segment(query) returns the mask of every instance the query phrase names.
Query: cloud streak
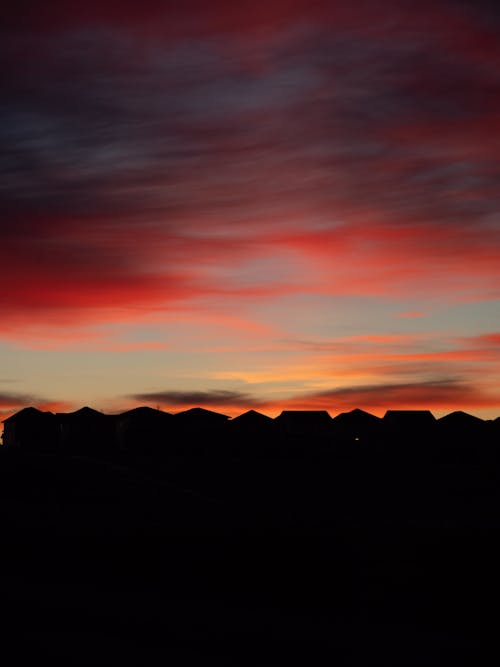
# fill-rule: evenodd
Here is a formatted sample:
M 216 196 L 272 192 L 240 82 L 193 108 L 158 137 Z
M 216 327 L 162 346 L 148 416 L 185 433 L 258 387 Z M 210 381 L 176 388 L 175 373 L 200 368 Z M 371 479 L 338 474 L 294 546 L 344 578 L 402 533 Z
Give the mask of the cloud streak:
M 7 392 L 0 392 L 0 409 L 12 408 L 29 405 L 38 400 L 32 396 L 24 394 Z
M 289 403 L 299 409 L 329 409 L 335 413 L 356 408 L 371 410 L 375 413 L 382 414 L 388 409 L 424 409 L 435 408 L 441 410 L 448 410 L 482 408 L 497 408 L 500 403 L 500 393 L 490 394 L 474 386 L 460 380 L 445 378 L 423 382 L 403 383 L 393 383 L 347 387 L 306 394 L 292 398 Z
M 208 391 L 163 391 L 135 394 L 127 398 L 137 401 L 169 407 L 217 406 L 238 407 L 243 407 L 248 406 L 257 407 L 263 403 L 249 394 L 244 392 L 225 390 L 210 390 Z
M 243 392 L 223 390 L 196 392 L 163 391 L 130 395 L 128 399 L 141 403 L 179 409 L 196 406 L 215 407 L 221 409 L 228 408 L 230 413 L 235 415 L 246 409 L 253 408 L 262 408 L 277 415 L 282 409 L 321 410 L 328 410 L 332 415 L 356 408 L 362 408 L 381 415 L 388 409 L 435 409 L 439 411 L 462 409 L 477 409 L 498 408 L 500 404 L 500 393 L 492 391 L 488 392 L 463 379 L 449 378 L 438 378 L 425 381 L 413 382 L 395 382 L 364 385 L 355 385 L 302 393 L 296 393 L 286 397 L 270 399 Z
M 119 307 L 133 315 L 136 305 L 172 307 L 187 299 L 233 292 L 250 299 L 298 289 L 297 284 L 278 284 L 267 276 L 248 276 L 242 285 L 237 267 L 242 258 L 276 256 L 278 263 L 284 246 L 318 269 L 304 281 L 305 290 L 361 294 L 427 289 L 432 282 L 445 293 L 497 293 L 499 278 L 498 171 L 496 138 L 500 102 L 498 68 L 500 52 L 489 44 L 489 68 L 473 46 L 486 36 L 481 10 L 458 10 L 446 2 L 433 11 L 406 6 L 391 23 L 368 12 L 362 20 L 342 3 L 336 11 L 321 2 L 315 13 L 304 13 L 304 3 L 294 3 L 290 14 L 278 2 L 253 22 L 267 27 L 269 37 L 256 47 L 221 38 L 220 49 L 196 25 L 227 35 L 247 21 L 247 6 L 235 13 L 233 28 L 224 21 L 224 3 L 212 18 L 204 11 L 191 22 L 183 11 L 174 11 L 170 21 L 183 27 L 177 38 L 163 35 L 143 37 L 140 29 L 163 11 L 153 2 L 142 13 L 130 7 L 121 19 L 92 5 L 72 18 L 63 10 L 55 26 L 62 36 L 54 42 L 49 25 L 38 32 L 13 30 L 3 49 L 19 49 L 32 39 L 39 51 L 39 59 L 23 58 L 3 75 L 7 104 L 2 121 L 4 151 L 1 227 L 5 274 L 13 278 L 1 298 L 6 317 L 81 312 L 87 318 L 117 317 Z M 231 287 L 212 270 L 216 264 L 232 277 Z M 323 20 L 332 21 L 333 30 L 319 27 Z M 264 63 L 256 69 L 250 62 L 256 57 Z M 39 78 L 40 62 L 47 73 Z
M 59 412 L 66 411 L 72 407 L 70 403 L 66 401 L 55 401 L 35 396 L 20 393 L 0 392 L 0 423 L 23 408 L 30 406 L 35 407 L 43 411 L 54 412 Z

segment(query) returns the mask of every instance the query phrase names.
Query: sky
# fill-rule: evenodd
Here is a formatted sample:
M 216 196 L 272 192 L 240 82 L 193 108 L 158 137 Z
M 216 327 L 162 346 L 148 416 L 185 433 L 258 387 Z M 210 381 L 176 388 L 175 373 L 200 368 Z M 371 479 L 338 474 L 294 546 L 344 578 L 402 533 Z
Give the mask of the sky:
M 234 415 L 252 407 L 273 416 L 283 409 L 326 409 L 332 415 L 358 407 L 382 416 L 386 409 L 431 409 L 437 417 L 458 409 L 489 419 L 500 415 L 500 12 L 497 2 L 455 0 L 363 2 L 286 0 L 150 2 L 19 2 L 3 11 L 0 39 L 2 105 L 0 109 L 0 418 L 29 405 L 66 412 L 86 404 L 109 413 L 145 404 L 175 412 L 196 405 Z

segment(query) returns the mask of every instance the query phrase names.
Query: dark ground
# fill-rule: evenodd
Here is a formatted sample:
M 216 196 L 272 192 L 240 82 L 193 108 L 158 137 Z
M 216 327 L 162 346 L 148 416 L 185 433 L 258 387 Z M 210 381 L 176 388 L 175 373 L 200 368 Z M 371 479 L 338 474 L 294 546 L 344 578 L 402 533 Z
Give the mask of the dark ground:
M 138 458 L 110 460 L 30 454 L 0 449 L 0 647 L 3 665 L 43 663 L 73 665 L 217 665 L 221 666 L 328 665 L 392 666 L 421 665 L 498 665 L 498 654 L 494 654 L 497 631 L 500 509 L 497 462 L 487 461 L 431 462 L 417 457 L 368 456 L 362 452 L 353 457 L 299 456 L 257 461 L 206 456 L 153 462 Z

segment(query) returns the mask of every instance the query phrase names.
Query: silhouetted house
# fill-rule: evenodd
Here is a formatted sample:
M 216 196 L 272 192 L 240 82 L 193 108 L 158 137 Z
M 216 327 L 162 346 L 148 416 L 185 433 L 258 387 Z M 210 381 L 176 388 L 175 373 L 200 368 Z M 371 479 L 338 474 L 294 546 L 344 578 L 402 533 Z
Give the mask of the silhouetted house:
M 97 455 L 109 452 L 116 448 L 115 422 L 116 418 L 114 415 L 107 415 L 88 407 L 84 407 L 76 411 L 69 413 L 56 413 L 56 418 L 59 428 L 61 450 L 66 453 L 89 455 Z
M 488 431 L 489 433 L 488 438 L 491 444 L 494 455 L 496 461 L 500 461 L 500 417 L 498 417 L 491 421 L 488 426 Z
M 409 438 L 426 434 L 433 432 L 436 424 L 436 420 L 433 414 L 428 410 L 387 410 L 382 421 L 384 429 L 387 434 Z
M 33 407 L 27 407 L 4 420 L 3 444 L 7 447 L 19 448 L 26 451 L 49 452 L 53 452 L 57 451 L 58 445 L 58 430 L 55 416 L 53 413 L 41 411 Z
M 351 411 L 342 413 L 333 418 L 332 423 L 332 431 L 336 438 L 343 440 L 352 440 L 357 441 L 370 440 L 379 435 L 381 423 L 381 419 L 378 417 L 360 409 L 355 409 Z
M 276 436 L 276 425 L 274 420 L 268 416 L 254 410 L 250 410 L 230 420 L 227 424 L 227 428 L 230 450 L 233 453 L 240 453 L 251 457 L 255 456 L 260 457 L 269 453 Z
M 302 411 L 284 410 L 275 420 L 276 424 L 282 435 L 302 438 L 309 437 L 323 437 L 331 434 L 332 420 L 328 412 L 324 410 L 312 411 Z
M 218 430 L 229 420 L 229 416 L 213 411 L 198 407 L 175 413 L 174 418 L 177 424 L 187 431 L 201 432 L 202 431 Z
M 490 434 L 486 421 L 462 411 L 455 411 L 437 420 L 438 445 L 449 452 L 461 453 L 461 457 L 468 451 L 466 458 L 476 459 L 478 453 L 481 454 L 484 447 L 487 446 Z
M 481 433 L 485 426 L 484 420 L 462 411 L 455 411 L 444 416 L 437 420 L 438 427 L 441 433 L 449 433 L 454 435 L 469 434 L 473 435 Z
M 174 414 L 173 424 L 179 445 L 179 451 L 187 454 L 192 453 L 219 453 L 222 441 L 226 438 L 226 428 L 229 416 L 213 411 L 198 407 Z
M 275 424 L 273 419 L 263 414 L 252 409 L 232 419 L 227 423 L 233 433 L 244 435 L 248 434 L 255 435 L 262 433 L 269 433 L 273 431 Z
M 165 450 L 172 438 L 173 414 L 144 406 L 129 410 L 116 416 L 115 423 L 117 445 L 120 450 L 146 454 L 151 454 Z

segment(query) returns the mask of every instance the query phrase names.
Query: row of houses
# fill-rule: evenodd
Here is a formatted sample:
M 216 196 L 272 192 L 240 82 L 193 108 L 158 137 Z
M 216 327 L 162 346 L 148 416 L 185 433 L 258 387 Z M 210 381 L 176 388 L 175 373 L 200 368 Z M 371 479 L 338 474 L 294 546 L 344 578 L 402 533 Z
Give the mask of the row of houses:
M 339 414 L 332 418 L 327 411 L 298 411 L 286 410 L 274 419 L 252 409 L 234 418 L 217 412 L 201 408 L 194 408 L 174 414 L 147 407 L 138 407 L 116 415 L 109 415 L 87 407 L 68 413 L 43 412 L 33 407 L 27 407 L 4 420 L 3 445 L 8 448 L 19 448 L 29 451 L 56 452 L 64 451 L 89 454 L 117 451 L 139 451 L 146 454 L 167 448 L 174 453 L 186 452 L 195 443 L 212 442 L 252 443 L 254 447 L 280 440 L 307 442 L 313 440 L 348 443 L 363 443 L 382 439 L 392 441 L 438 440 L 455 443 L 462 442 L 486 441 L 494 442 L 500 440 L 500 419 L 486 421 L 461 411 L 453 412 L 437 420 L 429 410 L 390 410 L 381 418 L 359 409 Z

